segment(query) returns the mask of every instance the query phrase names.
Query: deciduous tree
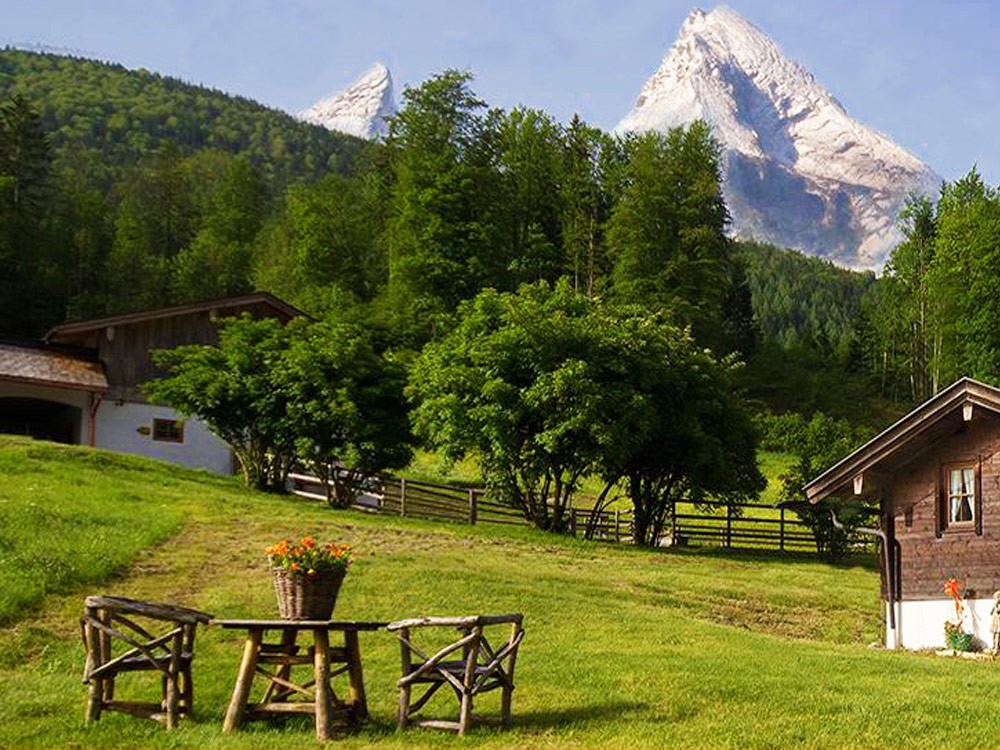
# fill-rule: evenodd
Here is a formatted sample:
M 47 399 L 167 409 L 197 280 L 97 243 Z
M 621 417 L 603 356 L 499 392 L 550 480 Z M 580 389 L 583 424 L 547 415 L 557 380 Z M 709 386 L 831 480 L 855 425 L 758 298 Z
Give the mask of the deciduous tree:
M 411 436 L 404 388 L 407 374 L 401 365 L 377 353 L 365 328 L 349 323 L 329 321 L 305 326 L 293 336 L 281 369 L 274 373 L 275 385 L 288 394 L 288 410 L 294 433 L 296 451 L 299 458 L 313 469 L 323 482 L 329 504 L 338 507 L 349 507 L 366 481 L 385 470 L 403 468 L 411 458 Z

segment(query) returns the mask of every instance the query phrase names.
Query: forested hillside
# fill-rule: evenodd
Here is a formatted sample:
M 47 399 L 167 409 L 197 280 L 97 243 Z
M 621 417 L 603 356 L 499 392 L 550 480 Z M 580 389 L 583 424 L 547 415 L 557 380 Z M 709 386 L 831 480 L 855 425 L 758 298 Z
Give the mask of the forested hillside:
M 884 277 L 866 311 L 870 329 L 866 332 L 868 365 L 886 392 L 921 401 L 960 377 L 969 376 L 994 384 L 1000 383 L 1000 190 L 986 184 L 974 168 L 964 178 L 943 185 L 936 205 L 925 199 L 912 199 L 903 215 L 905 240 L 894 249 Z
M 207 149 L 242 155 L 261 172 L 264 179 L 279 186 L 303 177 L 315 178 L 329 171 L 345 171 L 363 146 L 363 141 L 302 122 L 284 113 L 243 98 L 154 73 L 86 59 L 8 49 L 0 50 L 0 99 L 21 94 L 40 117 L 50 142 L 54 163 L 61 168 L 71 168 L 114 172 L 133 165 L 169 144 L 183 157 Z
M 34 336 L 67 318 L 81 318 L 249 291 L 253 243 L 264 221 L 291 185 L 353 170 L 368 146 L 362 141 L 297 121 L 288 115 L 250 101 L 145 71 L 83 59 L 5 49 L 0 52 L 0 165 L 3 227 L 0 255 L 5 271 L 0 282 L 0 333 Z
M 746 266 L 754 317 L 764 341 L 775 342 L 785 349 L 810 349 L 831 354 L 841 361 L 847 362 L 855 345 L 865 296 L 876 283 L 876 276 L 870 272 L 856 272 L 839 267 L 826 260 L 760 243 L 738 242 L 738 257 Z
M 8 50 L 0 53 L 0 236 L 0 333 L 35 336 L 64 321 L 266 289 L 320 317 L 333 313 L 364 321 L 387 347 L 414 352 L 453 328 L 462 304 L 486 288 L 511 293 L 524 284 L 568 279 L 573 290 L 591 300 L 648 311 L 690 329 L 697 344 L 748 362 L 743 383 L 762 406 L 808 413 L 821 409 L 843 417 L 876 413 L 865 406 L 887 378 L 876 351 L 885 342 L 883 318 L 875 319 L 883 283 L 789 251 L 726 239 L 728 211 L 720 192 L 719 149 L 705 124 L 618 139 L 575 119 L 562 125 L 540 110 L 494 110 L 474 94 L 471 74 L 448 71 L 406 90 L 385 142 L 370 144 L 326 132 L 250 102 L 154 74 L 86 60 Z M 883 391 L 903 402 L 910 396 L 897 388 Z

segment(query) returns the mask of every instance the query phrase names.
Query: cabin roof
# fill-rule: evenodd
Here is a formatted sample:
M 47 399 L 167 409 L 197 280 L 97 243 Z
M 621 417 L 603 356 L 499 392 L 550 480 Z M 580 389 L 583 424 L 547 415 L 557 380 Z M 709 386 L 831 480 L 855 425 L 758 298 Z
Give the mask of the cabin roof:
M 829 469 L 812 480 L 803 488 L 810 503 L 816 503 L 850 490 L 855 479 L 868 473 L 893 470 L 929 447 L 938 439 L 958 429 L 964 421 L 963 409 L 967 404 L 1000 414 L 1000 389 L 969 378 L 962 378 L 922 404 Z
M 102 364 L 83 353 L 43 346 L 6 343 L 0 342 L 0 380 L 45 386 L 51 386 L 96 392 L 103 392 L 109 389 Z
M 251 294 L 192 303 L 64 324 L 54 327 L 45 334 L 44 341 L 51 343 L 70 341 L 79 335 L 106 328 L 204 312 L 218 311 L 223 314 L 227 309 L 246 307 L 257 304 L 261 304 L 273 308 L 277 317 L 287 321 L 295 317 L 304 316 L 303 312 L 272 294 L 265 292 L 256 292 Z

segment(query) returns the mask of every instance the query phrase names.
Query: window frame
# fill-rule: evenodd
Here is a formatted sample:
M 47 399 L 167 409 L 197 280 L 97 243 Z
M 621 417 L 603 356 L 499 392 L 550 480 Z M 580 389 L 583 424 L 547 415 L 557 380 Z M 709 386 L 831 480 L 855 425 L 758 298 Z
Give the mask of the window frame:
M 157 417 L 153 419 L 151 435 L 152 440 L 159 442 L 165 442 L 179 444 L 184 443 L 184 420 L 167 418 L 161 418 Z M 160 430 L 166 427 L 166 434 Z
M 939 478 L 937 523 L 939 536 L 948 531 L 959 533 L 972 532 L 982 535 L 982 507 L 981 461 L 978 457 L 945 462 L 941 464 Z M 972 470 L 972 482 L 971 493 L 960 493 L 954 496 L 951 491 L 951 477 L 953 472 Z M 972 518 L 968 520 L 952 520 L 952 498 L 963 497 L 970 494 Z

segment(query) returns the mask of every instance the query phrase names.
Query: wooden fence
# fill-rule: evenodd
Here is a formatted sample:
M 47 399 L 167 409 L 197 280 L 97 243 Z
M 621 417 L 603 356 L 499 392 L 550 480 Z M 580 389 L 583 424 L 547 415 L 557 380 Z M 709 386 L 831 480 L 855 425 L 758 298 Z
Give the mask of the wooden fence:
M 713 546 L 738 549 L 767 549 L 792 552 L 816 553 L 816 544 L 811 531 L 791 511 L 762 504 L 746 504 L 735 507 L 720 503 L 707 503 L 697 508 L 687 505 L 678 506 L 660 540 L 661 545 L 686 545 Z M 529 525 L 520 512 L 486 497 L 483 490 L 431 483 L 384 475 L 359 493 L 354 508 L 370 512 L 470 524 L 487 524 Z M 590 539 L 631 544 L 633 531 L 631 511 L 612 510 L 599 513 L 590 526 Z M 294 473 L 290 475 L 290 491 L 300 496 L 315 499 L 326 499 L 321 481 L 308 473 Z M 570 507 L 567 512 L 567 532 L 578 537 L 586 536 L 591 518 L 591 509 Z

